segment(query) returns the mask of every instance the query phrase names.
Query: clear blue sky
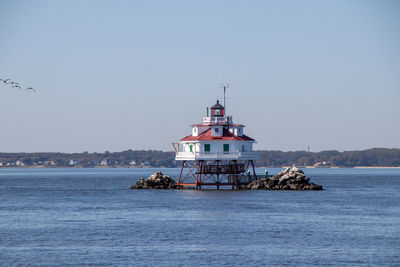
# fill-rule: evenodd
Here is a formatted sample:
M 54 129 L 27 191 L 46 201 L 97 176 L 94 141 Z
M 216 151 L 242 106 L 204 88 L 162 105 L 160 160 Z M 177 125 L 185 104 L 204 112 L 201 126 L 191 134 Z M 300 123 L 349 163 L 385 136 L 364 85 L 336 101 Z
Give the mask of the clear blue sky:
M 222 97 L 221 82 L 229 81 L 232 86 L 228 89 L 227 108 L 235 122 L 246 124 L 246 133 L 257 140 L 256 149 L 279 150 L 306 150 L 309 144 L 311 151 L 334 149 L 341 150 L 355 150 L 376 147 L 400 147 L 400 1 L 202 1 L 13 1 L 1 0 L 0 5 L 0 78 L 10 78 L 37 89 L 37 93 L 22 92 L 0 84 L 0 152 L 27 152 L 50 151 L 54 152 L 115 151 L 130 149 L 149 149 L 172 150 L 171 143 L 189 134 L 191 124 L 200 122 L 206 108 Z

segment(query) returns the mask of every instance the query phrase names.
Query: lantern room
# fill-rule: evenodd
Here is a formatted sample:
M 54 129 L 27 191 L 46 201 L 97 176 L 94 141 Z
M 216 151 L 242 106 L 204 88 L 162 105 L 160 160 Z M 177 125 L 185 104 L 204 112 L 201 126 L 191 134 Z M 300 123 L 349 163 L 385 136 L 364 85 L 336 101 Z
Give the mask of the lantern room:
M 223 117 L 224 115 L 224 106 L 222 106 L 219 102 L 219 100 L 217 100 L 216 104 L 214 104 L 211 108 L 211 116 L 214 117 Z

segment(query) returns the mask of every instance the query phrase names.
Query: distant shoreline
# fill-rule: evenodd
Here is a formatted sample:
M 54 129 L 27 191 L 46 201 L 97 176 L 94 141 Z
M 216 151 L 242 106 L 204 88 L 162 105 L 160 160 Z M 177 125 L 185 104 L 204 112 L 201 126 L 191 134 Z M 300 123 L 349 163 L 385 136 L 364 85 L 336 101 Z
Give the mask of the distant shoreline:
M 179 167 L 180 163 L 175 161 L 176 153 L 171 151 L 167 152 L 152 150 L 128 150 L 119 152 L 112 152 L 106 151 L 102 153 L 93 152 L 71 153 L 44 152 L 24 153 L 8 153 L 0 152 L 0 168 L 37 168 L 41 167 L 50 168 L 55 167 L 78 168 L 82 167 L 87 168 L 111 168 L 109 167 L 125 168 L 129 167 L 136 168 L 147 168 L 154 167 L 158 168 L 167 167 Z M 347 151 L 341 152 L 334 150 L 317 152 L 299 151 L 288 151 L 290 152 L 276 151 L 258 150 L 259 158 L 256 162 L 256 166 L 297 166 L 303 168 L 336 168 L 340 166 L 348 168 L 400 168 L 400 148 L 395 148 L 391 149 L 387 148 L 372 148 L 367 150 L 357 151 Z
M 106 166 L 86 167 L 82 167 L 78 166 L 68 167 L 64 166 L 60 167 L 42 166 L 28 166 L 26 167 L 0 167 L 0 170 L 5 169 L 158 169 L 156 168 L 165 169 L 175 169 L 180 167 L 173 167 L 153 166 L 134 167 L 130 166 Z M 304 166 L 297 166 L 298 168 L 303 169 L 400 169 L 400 166 L 365 166 L 343 167 L 324 167 Z M 294 166 L 284 166 L 280 167 L 274 166 L 269 167 L 261 166 L 255 168 L 266 168 L 264 169 L 273 168 L 280 168 L 284 169 L 290 167 Z
M 396 166 L 390 167 L 384 167 L 376 166 L 378 167 L 370 166 L 359 166 L 355 167 L 352 168 L 363 168 L 378 169 L 387 168 L 396 169 L 400 169 L 400 166 L 394 167 Z

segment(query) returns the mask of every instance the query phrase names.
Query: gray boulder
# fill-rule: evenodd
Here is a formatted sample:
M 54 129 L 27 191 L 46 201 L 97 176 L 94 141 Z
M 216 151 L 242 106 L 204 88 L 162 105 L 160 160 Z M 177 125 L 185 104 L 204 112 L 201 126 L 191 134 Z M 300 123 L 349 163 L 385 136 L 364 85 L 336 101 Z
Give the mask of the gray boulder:
M 131 189 L 173 189 L 178 188 L 174 179 L 166 175 L 164 175 L 160 172 L 156 172 L 145 179 L 146 178 L 141 178 L 136 184 L 131 186 Z
M 270 177 L 254 181 L 245 186 L 240 187 L 241 189 L 256 190 L 323 190 L 322 186 L 311 183 L 309 178 L 305 176 L 303 171 L 295 167 L 291 169 L 288 168 L 281 172 L 277 175 Z

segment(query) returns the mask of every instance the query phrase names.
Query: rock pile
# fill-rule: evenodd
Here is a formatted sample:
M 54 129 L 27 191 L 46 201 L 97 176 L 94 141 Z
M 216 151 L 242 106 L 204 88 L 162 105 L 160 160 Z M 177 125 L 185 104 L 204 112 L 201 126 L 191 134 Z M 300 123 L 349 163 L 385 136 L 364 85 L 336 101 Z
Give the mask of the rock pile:
M 254 181 L 245 186 L 241 189 L 260 190 L 323 190 L 323 187 L 321 185 L 317 185 L 313 183 L 310 183 L 310 179 L 305 176 L 303 171 L 295 167 L 293 168 L 288 168 L 277 175 L 259 180 Z
M 293 168 L 288 168 L 277 175 L 262 179 L 254 181 L 246 185 L 242 185 L 237 189 L 248 190 L 323 190 L 323 186 L 311 183 L 309 178 L 305 176 L 303 171 L 295 167 Z M 156 172 L 147 178 L 141 178 L 136 184 L 131 186 L 131 189 L 184 189 L 184 187 L 176 184 L 175 180 L 169 176 L 164 175 L 160 172 Z
M 146 180 L 145 178 L 141 178 L 136 184 L 131 186 L 131 189 L 177 189 L 178 185 L 177 187 L 175 180 L 169 176 L 165 175 L 164 175 L 159 171 L 149 176 Z

